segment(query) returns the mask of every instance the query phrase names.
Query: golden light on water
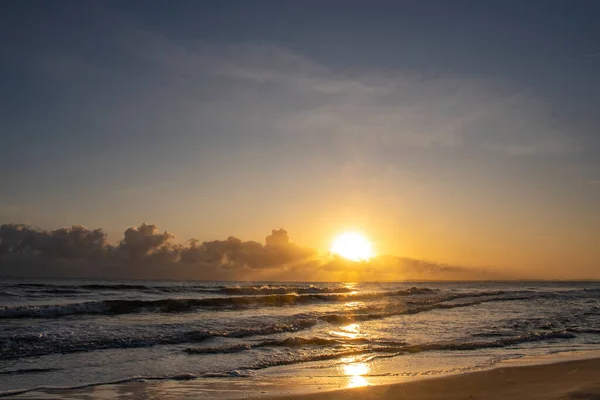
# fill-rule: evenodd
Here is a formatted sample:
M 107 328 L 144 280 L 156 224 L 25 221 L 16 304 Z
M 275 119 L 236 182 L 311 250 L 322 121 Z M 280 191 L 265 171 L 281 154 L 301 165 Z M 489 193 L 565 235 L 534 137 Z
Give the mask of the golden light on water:
M 360 332 L 360 328 L 359 324 L 353 323 L 348 325 L 341 327 L 339 331 L 330 331 L 329 333 L 336 336 L 343 337 L 351 339 L 355 339 L 361 336 Z
M 367 374 L 369 371 L 367 364 L 363 363 L 357 363 L 355 364 L 348 364 L 344 366 L 344 372 L 346 375 L 353 376 L 361 376 Z
M 363 376 L 369 374 L 369 366 L 365 363 L 361 362 L 355 357 L 349 357 L 342 360 L 347 363 L 343 366 L 343 370 L 344 374 L 350 378 L 347 387 L 350 388 L 366 386 L 369 384 L 368 380 Z
M 374 255 L 371 243 L 369 241 L 365 236 L 355 232 L 347 232 L 342 234 L 341 234 L 335 238 L 330 249 L 331 253 L 338 255 L 349 260 L 357 262 L 360 261 L 367 261 Z
M 343 374 L 349 378 L 347 385 L 348 388 L 360 387 L 369 385 L 369 381 L 363 376 L 369 373 L 370 369 L 367 363 L 362 362 L 360 358 L 355 356 L 349 356 L 341 359 L 342 364 L 341 368 Z M 356 323 L 353 323 L 340 327 L 339 330 L 331 331 L 329 333 L 336 336 L 351 339 L 356 339 L 365 335 L 360 332 L 360 324 Z

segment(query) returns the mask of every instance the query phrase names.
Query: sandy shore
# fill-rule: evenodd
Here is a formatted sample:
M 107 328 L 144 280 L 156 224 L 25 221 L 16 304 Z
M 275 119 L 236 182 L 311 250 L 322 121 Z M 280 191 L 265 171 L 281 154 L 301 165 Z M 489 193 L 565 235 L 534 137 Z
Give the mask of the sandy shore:
M 262 399 L 301 400 L 394 400 L 398 399 L 427 400 L 524 399 L 530 400 L 545 399 L 586 400 L 600 400 L 600 359 L 587 359 L 589 360 L 570 361 L 551 364 L 513 367 L 506 367 L 454 376 L 389 385 L 374 386 L 311 394 L 271 397 L 262 397 Z
M 131 399 L 176 400 L 186 398 L 202 399 L 271 400 L 450 400 L 514 399 L 535 400 L 600 400 L 600 358 L 591 358 L 562 361 L 560 356 L 554 355 L 548 357 L 524 359 L 502 363 L 497 368 L 458 375 L 407 381 L 396 383 L 394 377 L 384 380 L 369 380 L 383 384 L 340 390 L 334 389 L 348 383 L 348 377 L 316 379 L 312 377 L 262 379 L 258 381 L 245 378 L 223 380 L 217 379 L 159 382 L 132 382 L 124 384 L 107 384 L 75 389 L 42 389 L 7 397 L 18 399 Z

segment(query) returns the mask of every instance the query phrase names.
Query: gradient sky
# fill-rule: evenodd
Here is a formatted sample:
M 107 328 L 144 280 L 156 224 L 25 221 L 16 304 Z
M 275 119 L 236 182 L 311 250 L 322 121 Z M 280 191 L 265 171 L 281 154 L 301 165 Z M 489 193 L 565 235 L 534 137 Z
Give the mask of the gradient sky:
M 377 252 L 465 265 L 531 272 L 530 276 L 600 277 L 600 3 L 596 1 L 530 1 L 103 1 L 3 1 L 0 6 L 0 223 L 22 222 L 49 230 L 75 224 L 103 228 L 115 242 L 127 227 L 147 221 L 176 234 L 181 241 L 193 237 L 203 240 L 234 236 L 261 241 L 272 228 L 287 228 L 293 242 L 326 250 L 334 234 L 350 229 L 362 231 L 373 240 Z

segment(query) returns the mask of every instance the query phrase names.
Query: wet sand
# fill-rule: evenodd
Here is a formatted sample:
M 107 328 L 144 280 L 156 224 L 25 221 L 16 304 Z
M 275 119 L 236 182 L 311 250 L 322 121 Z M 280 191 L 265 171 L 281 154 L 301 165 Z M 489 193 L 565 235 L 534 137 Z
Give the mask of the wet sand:
M 547 400 L 553 399 L 576 400 L 600 400 L 600 358 L 540 365 L 505 367 L 460 375 L 388 385 L 383 385 L 301 395 L 266 397 L 256 397 L 261 399 L 278 400 L 394 400 L 400 399 L 421 400 L 467 400 L 486 399 L 493 400 L 508 399 Z
M 369 382 L 376 385 L 340 390 L 334 389 L 349 383 L 347 377 L 328 377 L 264 378 L 257 380 L 242 378 L 226 380 L 217 379 L 159 382 L 137 382 L 97 385 L 75 389 L 38 389 L 7 397 L 18 399 L 128 399 L 176 400 L 186 398 L 203 399 L 251 400 L 408 400 L 498 400 L 503 399 L 546 400 L 600 400 L 600 358 L 585 358 L 590 354 L 582 353 L 580 359 L 569 358 L 572 354 L 526 358 L 501 363 L 498 367 L 486 370 L 442 377 L 434 377 L 398 382 L 398 377 L 391 376 L 380 379 L 369 378 Z M 362 382 L 355 377 L 352 381 Z

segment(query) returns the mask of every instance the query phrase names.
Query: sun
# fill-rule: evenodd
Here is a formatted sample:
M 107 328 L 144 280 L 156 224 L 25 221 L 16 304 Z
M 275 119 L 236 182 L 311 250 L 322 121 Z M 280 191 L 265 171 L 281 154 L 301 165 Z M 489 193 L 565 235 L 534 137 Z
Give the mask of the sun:
M 347 232 L 341 234 L 335 238 L 330 249 L 331 253 L 335 254 L 355 262 L 360 261 L 366 261 L 373 257 L 373 252 L 371 244 L 365 236 L 355 232 Z

